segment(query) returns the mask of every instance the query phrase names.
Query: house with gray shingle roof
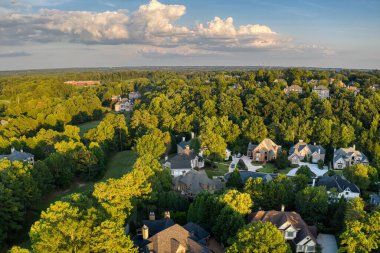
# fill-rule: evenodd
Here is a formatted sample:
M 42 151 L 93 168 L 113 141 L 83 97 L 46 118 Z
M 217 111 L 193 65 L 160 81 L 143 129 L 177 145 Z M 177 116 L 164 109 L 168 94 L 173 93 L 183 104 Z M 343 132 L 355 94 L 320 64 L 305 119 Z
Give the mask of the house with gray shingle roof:
M 324 148 L 322 146 L 314 144 L 308 144 L 303 141 L 304 140 L 299 140 L 299 142 L 290 148 L 289 153 L 288 160 L 292 162 L 294 164 L 299 164 L 302 160 L 306 159 L 310 160 L 314 163 L 318 163 L 319 159 L 320 160 L 324 161 L 326 152 Z
M 283 235 L 285 240 L 289 241 L 294 248 L 294 252 L 316 252 L 317 245 L 316 234 L 315 229 L 313 229 L 306 224 L 298 213 L 294 212 L 286 212 L 283 207 L 281 211 L 259 211 L 251 214 L 248 218 L 249 222 L 255 222 L 259 221 L 264 222 L 270 222 L 277 227 L 277 228 Z
M 292 92 L 298 93 L 300 94 L 304 93 L 303 92 L 302 86 L 301 88 L 299 85 L 292 85 L 284 89 L 284 93 L 287 94 L 291 93 Z
M 249 178 L 257 179 L 258 178 L 262 178 L 263 180 L 263 182 L 268 182 L 273 180 L 273 175 L 267 173 L 250 171 L 242 170 L 240 170 L 239 173 L 240 176 L 244 185 Z M 233 172 L 228 172 L 230 173 L 226 173 L 224 176 L 225 181 L 227 181 L 230 176 Z
M 324 186 L 329 193 L 333 189 L 335 189 L 338 194 L 338 198 L 343 197 L 347 199 L 350 199 L 355 198 L 360 196 L 360 191 L 359 187 L 354 184 L 350 182 L 343 176 L 338 175 L 328 176 L 324 176 L 316 179 L 315 186 Z
M 334 170 L 335 169 L 343 170 L 346 167 L 351 166 L 357 164 L 361 164 L 368 165 L 369 161 L 367 157 L 361 152 L 355 149 L 355 144 L 353 147 L 345 148 L 341 148 L 337 150 L 334 150 L 333 163 Z
M 212 193 L 216 191 L 224 188 L 224 183 L 219 179 L 210 179 L 204 170 L 197 171 L 195 170 L 190 170 L 190 171 L 173 179 L 174 189 L 181 192 L 181 194 L 185 195 L 190 198 L 196 197 L 199 193 L 203 191 L 207 191 Z
M 0 155 L 0 160 L 6 159 L 11 161 L 12 162 L 14 161 L 27 162 L 31 164 L 34 164 L 34 155 L 23 151 L 22 148 L 20 151 L 16 151 L 13 147 L 11 150 L 11 153 L 7 155 Z

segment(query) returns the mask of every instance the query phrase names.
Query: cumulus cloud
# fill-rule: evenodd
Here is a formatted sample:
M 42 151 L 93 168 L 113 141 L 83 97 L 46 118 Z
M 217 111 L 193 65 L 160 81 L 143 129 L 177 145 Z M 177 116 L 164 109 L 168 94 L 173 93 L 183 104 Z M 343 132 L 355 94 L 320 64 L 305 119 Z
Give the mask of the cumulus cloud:
M 10 45 L 29 42 L 69 42 L 91 44 L 128 44 L 145 45 L 145 48 L 138 53 L 145 55 L 149 54 L 160 55 L 168 54 L 189 56 L 194 55 L 203 55 L 207 52 L 218 52 L 238 50 L 255 50 L 276 49 L 299 50 L 327 50 L 318 47 L 298 45 L 281 35 L 273 31 L 270 27 L 259 24 L 250 24 L 235 26 L 233 17 L 222 18 L 216 17 L 205 24 L 199 24 L 193 27 L 182 26 L 175 23 L 186 13 L 185 5 L 163 4 L 156 0 L 151 0 L 146 4 L 142 5 L 135 11 L 129 14 L 127 10 L 121 10 L 110 12 L 66 11 L 51 9 L 43 9 L 33 14 L 23 14 L 10 12 L 0 15 L 0 44 Z

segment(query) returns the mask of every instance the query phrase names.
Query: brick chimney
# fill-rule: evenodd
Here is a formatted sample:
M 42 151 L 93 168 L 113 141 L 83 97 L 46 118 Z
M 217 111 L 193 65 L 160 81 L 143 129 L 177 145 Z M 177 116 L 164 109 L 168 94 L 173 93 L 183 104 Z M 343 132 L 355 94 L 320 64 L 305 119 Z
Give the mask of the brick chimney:
M 164 216 L 165 219 L 170 219 L 170 212 L 169 211 L 165 211 Z
M 145 225 L 143 225 L 142 230 L 142 236 L 144 240 L 147 240 L 149 237 L 149 228 Z
M 154 212 L 150 212 L 149 215 L 149 220 L 154 221 L 155 219 L 155 213 Z

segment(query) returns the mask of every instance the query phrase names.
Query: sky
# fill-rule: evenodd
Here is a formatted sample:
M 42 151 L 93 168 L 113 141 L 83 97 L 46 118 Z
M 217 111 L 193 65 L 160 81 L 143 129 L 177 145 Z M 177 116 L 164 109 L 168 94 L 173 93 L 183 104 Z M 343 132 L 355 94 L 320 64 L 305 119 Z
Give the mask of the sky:
M 263 66 L 380 69 L 380 0 L 215 0 L 13 0 L 0 0 L 0 70 L 40 69 L 61 68 L 92 67 L 155 66 Z

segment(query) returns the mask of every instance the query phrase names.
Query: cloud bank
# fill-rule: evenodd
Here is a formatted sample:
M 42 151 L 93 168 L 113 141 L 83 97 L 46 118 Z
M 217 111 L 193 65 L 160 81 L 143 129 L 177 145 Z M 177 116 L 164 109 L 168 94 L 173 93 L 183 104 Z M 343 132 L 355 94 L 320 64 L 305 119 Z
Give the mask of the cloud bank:
M 129 44 L 140 45 L 144 47 L 138 52 L 144 55 L 179 55 L 183 56 L 206 55 L 211 52 L 216 53 L 223 53 L 233 51 L 247 51 L 275 49 L 280 50 L 317 50 L 322 52 L 328 49 L 315 45 L 299 45 L 290 39 L 275 32 L 270 27 L 260 24 L 249 24 L 236 26 L 232 17 L 223 18 L 215 17 L 205 24 L 199 24 L 192 27 L 176 25 L 177 21 L 186 14 L 186 7 L 182 5 L 166 5 L 155 0 L 151 0 L 148 4 L 141 5 L 136 11 L 129 13 L 127 9 L 110 12 L 66 11 L 52 9 L 42 9 L 32 14 L 23 14 L 7 11 L 0 14 L 0 45 L 20 45 L 32 42 L 36 43 L 61 42 L 110 45 Z

